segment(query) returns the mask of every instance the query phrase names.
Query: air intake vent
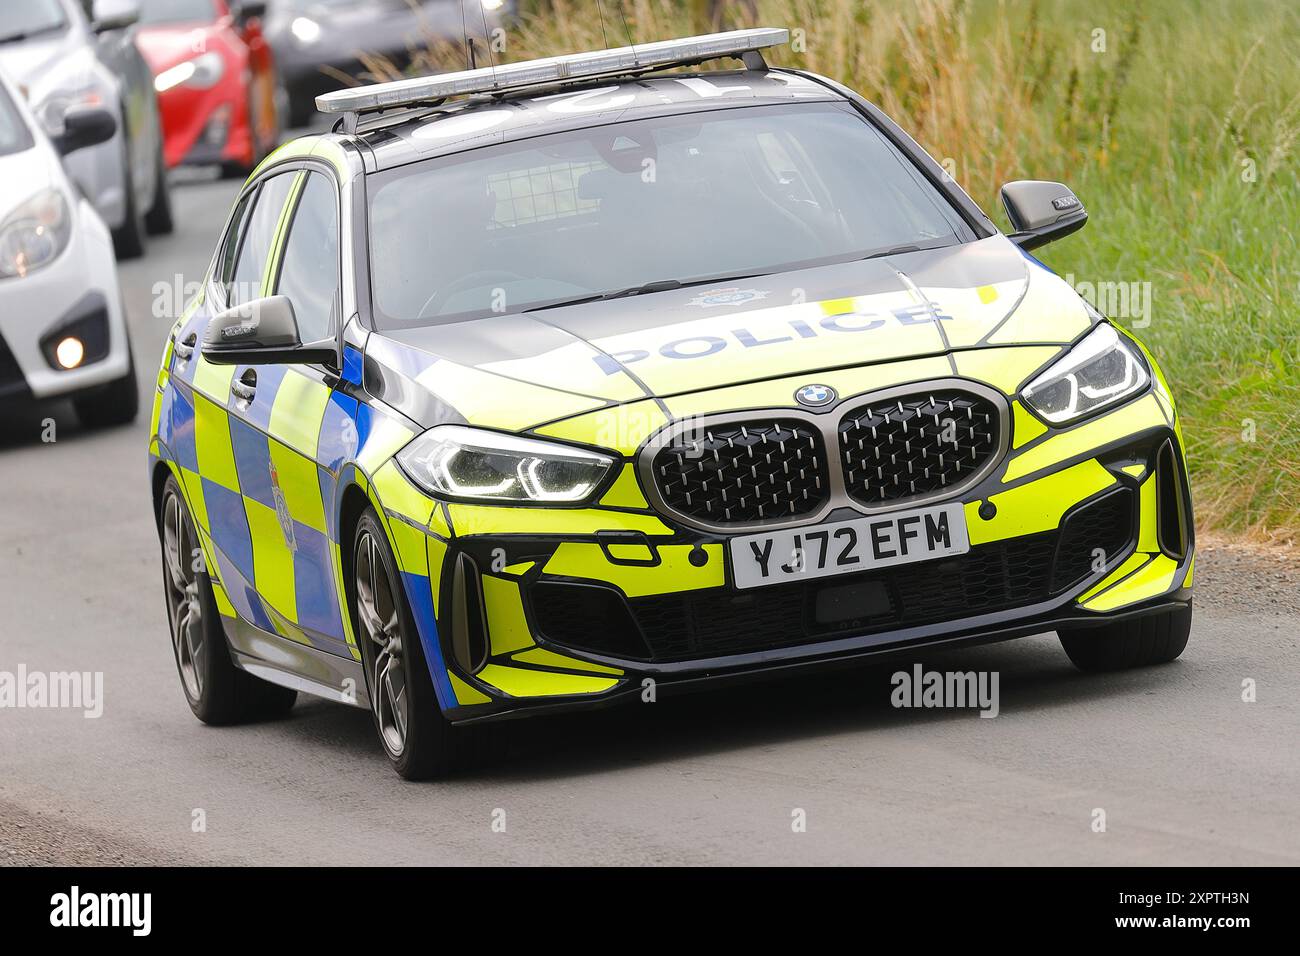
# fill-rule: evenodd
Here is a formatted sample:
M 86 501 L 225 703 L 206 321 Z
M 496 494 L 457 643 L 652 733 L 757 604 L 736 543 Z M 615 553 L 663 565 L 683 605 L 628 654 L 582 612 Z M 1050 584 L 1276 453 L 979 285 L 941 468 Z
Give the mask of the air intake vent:
M 1181 470 L 1171 441 L 1166 440 L 1157 453 L 1156 459 L 1155 476 L 1158 500 L 1157 527 L 1159 544 L 1164 553 L 1179 560 L 1186 556 L 1189 544 L 1190 526 Z
M 1127 488 L 1118 488 L 1073 511 L 1064 522 L 1055 561 L 1052 592 L 1060 593 L 1077 584 L 1113 562 L 1128 550 L 1135 533 L 1134 491 Z

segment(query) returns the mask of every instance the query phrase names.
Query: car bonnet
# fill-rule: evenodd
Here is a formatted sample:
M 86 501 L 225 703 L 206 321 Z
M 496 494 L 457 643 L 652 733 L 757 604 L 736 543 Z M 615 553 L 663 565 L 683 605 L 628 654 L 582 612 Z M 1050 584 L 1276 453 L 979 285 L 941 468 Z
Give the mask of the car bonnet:
M 411 330 L 383 332 L 371 337 L 367 357 L 408 384 L 397 394 L 429 393 L 438 400 L 412 416 L 426 424 L 449 419 L 519 429 L 611 404 L 666 397 L 783 376 L 1013 345 L 1064 345 L 1074 340 L 1092 324 L 1089 311 L 1070 286 L 1000 235 L 950 247 L 535 312 Z

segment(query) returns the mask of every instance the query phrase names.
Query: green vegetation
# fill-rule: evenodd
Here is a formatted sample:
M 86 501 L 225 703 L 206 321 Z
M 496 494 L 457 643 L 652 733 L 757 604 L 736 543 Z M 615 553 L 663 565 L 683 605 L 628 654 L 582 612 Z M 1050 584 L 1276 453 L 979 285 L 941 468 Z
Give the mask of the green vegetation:
M 908 129 L 1005 228 L 997 191 L 1002 183 L 1016 178 L 1058 179 L 1074 187 L 1093 216 L 1085 231 L 1040 251 L 1046 264 L 1081 283 L 1149 283 L 1150 316 L 1124 319 L 1158 356 L 1180 402 L 1201 527 L 1279 541 L 1294 541 L 1300 529 L 1300 167 L 1295 153 L 1300 130 L 1300 7 L 1290 0 L 1091 0 L 891 0 L 868 4 L 849 0 L 758 0 L 756 16 L 750 4 L 721 4 L 724 27 L 760 24 L 790 27 L 796 42 L 773 59 L 837 78 L 871 98 Z M 534 0 L 507 39 L 506 58 L 518 60 L 626 42 L 621 12 L 635 41 L 708 31 L 711 4 L 697 0 L 605 0 L 603 25 L 593 0 Z

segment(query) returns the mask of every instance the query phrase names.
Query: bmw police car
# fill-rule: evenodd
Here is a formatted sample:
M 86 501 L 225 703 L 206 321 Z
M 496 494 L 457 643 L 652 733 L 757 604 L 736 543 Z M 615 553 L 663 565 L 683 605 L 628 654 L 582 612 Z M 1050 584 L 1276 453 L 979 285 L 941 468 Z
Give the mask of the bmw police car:
M 200 295 L 174 327 L 158 375 L 149 457 L 176 658 L 189 705 L 214 724 L 286 710 L 299 690 L 370 708 L 388 758 L 406 778 L 445 773 L 461 753 L 466 725 L 507 717 L 609 704 L 796 670 L 1056 630 L 1071 660 L 1086 670 L 1152 664 L 1177 658 L 1189 637 L 1193 567 L 1192 517 L 1177 413 L 1168 386 L 1146 348 L 1092 309 L 1027 251 L 1081 227 L 1087 213 L 1060 183 L 1014 182 L 1002 190 L 1014 234 L 1004 235 L 930 157 L 880 111 L 835 81 L 768 66 L 760 51 L 786 41 L 786 31 L 760 28 L 335 91 L 317 100 L 339 119 L 331 132 L 290 142 L 257 168 L 233 206 Z M 736 71 L 665 72 L 723 56 L 742 61 Z

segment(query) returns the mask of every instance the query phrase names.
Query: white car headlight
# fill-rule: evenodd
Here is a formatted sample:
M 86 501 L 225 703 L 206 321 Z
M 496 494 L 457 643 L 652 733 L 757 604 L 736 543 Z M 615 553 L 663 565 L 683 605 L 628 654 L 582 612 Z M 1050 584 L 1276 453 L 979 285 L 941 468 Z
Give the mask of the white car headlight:
M 208 51 L 192 59 L 184 61 L 159 73 L 154 80 L 156 93 L 162 93 L 181 85 L 204 89 L 212 88 L 224 75 L 225 63 L 220 54 L 214 51 Z
M 14 210 L 0 222 L 0 278 L 22 277 L 54 260 L 68 244 L 72 226 L 70 208 L 62 193 L 56 189 L 50 188 L 40 192 Z
M 437 496 L 472 500 L 562 504 L 583 502 L 599 488 L 615 463 L 613 457 L 575 447 L 462 426 L 444 425 L 427 430 L 398 453 L 397 460 L 407 475 L 420 486 Z
M 1070 352 L 1029 383 L 1022 391 L 1022 400 L 1044 419 L 1055 424 L 1065 423 L 1119 403 L 1145 390 L 1152 379 L 1146 361 L 1137 347 L 1108 324 L 1100 324 L 1073 347 Z

